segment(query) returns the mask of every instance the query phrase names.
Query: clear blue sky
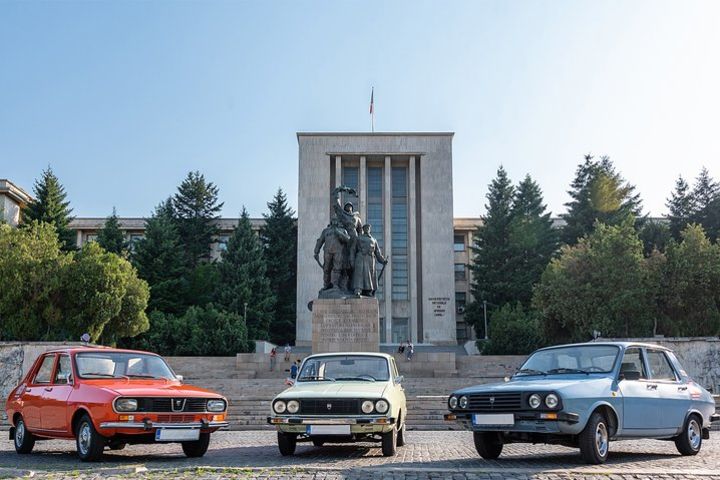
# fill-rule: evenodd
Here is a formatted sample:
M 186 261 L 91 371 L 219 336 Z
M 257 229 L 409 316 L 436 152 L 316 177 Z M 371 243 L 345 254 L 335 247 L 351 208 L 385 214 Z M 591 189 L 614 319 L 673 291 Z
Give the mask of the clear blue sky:
M 455 216 L 475 216 L 483 214 L 487 184 L 502 163 L 516 182 L 528 172 L 540 182 L 552 212 L 560 214 L 575 167 L 585 152 L 610 155 L 626 178 L 638 186 L 648 213 L 664 214 L 664 203 L 678 174 L 693 178 L 703 165 L 720 178 L 720 1 L 510 1 L 428 2 L 270 1 L 242 2 L 196 1 L 14 2 L 0 1 L 0 174 L 30 191 L 34 180 L 49 163 L 64 183 L 77 216 L 107 216 L 115 205 L 122 216 L 144 216 L 171 193 L 189 170 L 198 169 L 219 186 L 226 216 L 237 216 L 243 204 L 256 217 L 280 185 L 297 205 L 297 131 L 369 131 L 368 106 L 371 86 L 375 86 L 377 131 L 454 131 Z

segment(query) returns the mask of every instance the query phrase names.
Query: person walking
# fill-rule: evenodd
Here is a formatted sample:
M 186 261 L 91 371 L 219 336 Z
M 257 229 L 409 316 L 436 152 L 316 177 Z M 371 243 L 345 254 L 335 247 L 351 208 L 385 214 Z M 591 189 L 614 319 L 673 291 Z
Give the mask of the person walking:
M 289 362 L 292 350 L 292 348 L 288 342 L 284 348 L 284 355 L 285 353 L 284 360 L 285 362 Z
M 398 348 L 398 353 L 401 355 L 403 355 L 405 350 L 405 343 L 403 342 L 402 341 Z
M 277 352 L 275 347 L 273 347 L 270 352 L 270 371 L 274 371 L 276 362 L 276 358 Z
M 414 346 L 410 340 L 407 341 L 406 353 L 406 357 L 407 361 L 411 361 L 413 357 L 414 353 Z

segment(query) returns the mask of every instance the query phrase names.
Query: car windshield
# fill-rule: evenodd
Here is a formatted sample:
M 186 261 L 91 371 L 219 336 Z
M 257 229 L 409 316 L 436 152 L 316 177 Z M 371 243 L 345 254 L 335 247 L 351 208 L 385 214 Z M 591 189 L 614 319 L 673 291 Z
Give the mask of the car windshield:
M 609 345 L 578 345 L 554 348 L 538 351 L 532 354 L 515 375 L 545 375 L 575 373 L 608 373 L 612 371 L 620 350 L 619 346 Z
M 359 381 L 372 382 L 389 380 L 389 371 L 387 358 L 382 357 L 354 355 L 338 355 L 332 356 L 309 357 L 304 363 L 298 378 L 298 382 L 315 381 Z
M 166 379 L 171 380 L 175 379 L 173 372 L 161 357 L 148 354 L 125 352 L 84 352 L 76 354 L 76 364 L 78 375 L 82 378 L 90 379 L 113 378 Z

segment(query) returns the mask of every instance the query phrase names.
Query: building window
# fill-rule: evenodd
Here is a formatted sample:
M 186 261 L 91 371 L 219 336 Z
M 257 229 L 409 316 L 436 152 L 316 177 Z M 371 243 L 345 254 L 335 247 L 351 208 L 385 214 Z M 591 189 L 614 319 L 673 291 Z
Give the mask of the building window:
M 467 279 L 466 266 L 465 264 L 454 264 L 455 277 L 455 281 L 464 281 Z
M 221 252 L 227 251 L 227 245 L 230 237 L 226 235 L 217 238 L 218 250 Z
M 465 312 L 466 300 L 466 292 L 456 292 L 455 294 L 455 298 L 456 310 L 457 314 L 464 314 Z
M 359 167 L 342 167 L 342 185 L 350 187 L 356 190 L 360 196 L 359 187 Z M 345 192 L 342 195 L 342 201 L 343 205 L 347 202 L 353 203 L 354 211 L 358 211 L 359 206 L 357 204 L 358 198 Z
M 367 167 L 367 222 L 372 225 L 372 234 L 378 243 L 381 251 L 386 254 L 384 246 L 383 196 L 383 167 Z M 384 299 L 383 294 L 384 276 L 378 280 L 378 288 L 376 295 L 378 300 Z
M 409 340 L 409 329 L 408 327 L 409 323 L 408 318 L 404 318 L 392 317 L 392 343 L 400 343 Z
M 391 220 L 392 238 L 391 252 L 392 270 L 392 300 L 409 300 L 408 275 L 408 177 L 406 167 L 393 167 L 391 173 L 392 194 L 391 209 L 392 216 Z
M 87 234 L 86 237 L 86 243 L 95 242 L 97 242 L 98 235 L 96 234 Z
M 454 251 L 457 252 L 462 252 L 466 250 L 465 237 L 464 235 L 454 235 Z
M 144 238 L 144 234 L 130 234 L 129 237 L 128 243 L 128 247 L 130 251 L 134 251 L 135 245 L 137 242 Z

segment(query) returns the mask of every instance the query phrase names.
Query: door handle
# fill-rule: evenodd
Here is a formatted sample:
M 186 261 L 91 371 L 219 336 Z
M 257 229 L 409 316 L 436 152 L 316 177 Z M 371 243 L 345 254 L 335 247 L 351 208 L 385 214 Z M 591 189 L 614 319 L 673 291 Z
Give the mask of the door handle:
M 48 392 L 52 391 L 54 389 L 51 387 L 45 387 L 44 390 Z
M 646 386 L 647 390 L 657 390 L 657 384 L 647 384 Z

